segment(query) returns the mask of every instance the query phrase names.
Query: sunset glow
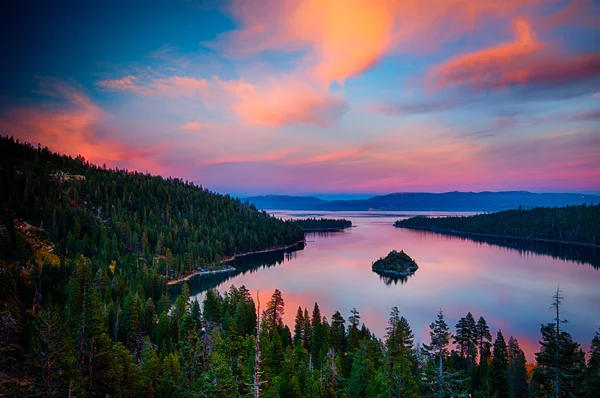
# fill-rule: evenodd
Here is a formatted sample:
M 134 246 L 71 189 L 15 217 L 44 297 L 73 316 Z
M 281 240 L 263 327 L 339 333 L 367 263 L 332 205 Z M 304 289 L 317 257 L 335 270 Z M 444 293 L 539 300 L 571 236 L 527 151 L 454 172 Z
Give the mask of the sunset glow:
M 152 1 L 135 6 L 108 1 L 99 5 L 49 3 L 34 10 L 27 8 L 9 10 L 6 16 L 11 22 L 2 37 L 6 66 L 1 78 L 0 133 L 74 156 L 80 154 L 93 163 L 191 180 L 212 190 L 240 195 L 267 193 L 302 194 L 363 193 L 370 194 L 404 191 L 508 190 L 600 192 L 600 4 L 590 0 L 521 0 L 341 1 L 235 0 L 228 2 L 183 2 L 166 5 Z

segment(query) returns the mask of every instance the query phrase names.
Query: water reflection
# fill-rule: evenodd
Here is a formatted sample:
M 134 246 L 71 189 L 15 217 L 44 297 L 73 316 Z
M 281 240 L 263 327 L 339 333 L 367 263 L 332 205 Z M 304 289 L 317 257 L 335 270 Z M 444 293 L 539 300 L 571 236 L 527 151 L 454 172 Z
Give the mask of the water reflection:
M 399 276 L 383 275 L 379 274 L 380 280 L 382 280 L 387 286 L 396 285 L 399 283 L 402 285 L 408 281 L 408 279 L 414 274 Z
M 530 361 L 534 360 L 533 352 L 538 349 L 540 325 L 553 319 L 549 304 L 558 285 L 564 292 L 565 299 L 562 311 L 569 322 L 565 327 L 586 349 L 600 323 L 600 272 L 587 264 L 597 265 L 597 253 L 559 246 L 544 252 L 538 244 L 480 241 L 459 237 L 392 227 L 398 216 L 380 213 L 363 216 L 352 213 L 332 213 L 329 218 L 349 218 L 357 227 L 338 233 L 310 234 L 306 248 L 292 253 L 275 253 L 238 259 L 234 265 L 237 269 L 235 273 L 195 278 L 189 281 L 192 294 L 202 301 L 203 291 L 216 286 L 222 293 L 232 285 L 245 285 L 254 295 L 259 290 L 261 302 L 266 303 L 276 288 L 281 290 L 285 303 L 284 321 L 291 326 L 298 306 L 311 308 L 318 302 L 322 313 L 329 318 L 338 309 L 347 320 L 350 308 L 357 307 L 362 319 L 377 336 L 383 336 L 391 306 L 398 306 L 400 313 L 408 319 L 419 342 L 429 342 L 428 326 L 434 319 L 438 310 L 442 308 L 451 327 L 469 311 L 476 317 L 484 316 L 494 334 L 500 328 L 506 337 L 513 336 L 519 340 Z M 406 281 L 393 281 L 382 278 L 370 269 L 374 260 L 389 253 L 392 249 L 403 250 L 419 264 L 419 270 Z M 298 216 L 291 212 L 281 217 Z
M 600 250 L 594 247 L 539 241 L 508 238 L 478 236 L 476 235 L 464 235 L 449 233 L 444 233 L 421 230 L 413 230 L 416 234 L 444 236 L 491 245 L 499 246 L 513 249 L 524 255 L 529 254 L 541 254 L 549 256 L 556 259 L 566 260 L 580 264 L 586 264 L 590 265 L 596 269 L 600 269 Z
M 211 275 L 202 275 L 189 279 L 187 283 L 192 294 L 202 293 L 211 288 L 222 285 L 227 281 L 238 276 L 256 272 L 260 270 L 280 265 L 285 261 L 289 261 L 295 258 L 297 250 L 303 250 L 304 246 L 296 246 L 289 249 L 273 252 L 254 254 L 237 258 L 229 264 L 235 268 L 235 271 L 224 273 L 218 273 Z M 181 291 L 183 284 L 178 284 L 171 287 L 169 291 L 172 298 L 176 297 Z

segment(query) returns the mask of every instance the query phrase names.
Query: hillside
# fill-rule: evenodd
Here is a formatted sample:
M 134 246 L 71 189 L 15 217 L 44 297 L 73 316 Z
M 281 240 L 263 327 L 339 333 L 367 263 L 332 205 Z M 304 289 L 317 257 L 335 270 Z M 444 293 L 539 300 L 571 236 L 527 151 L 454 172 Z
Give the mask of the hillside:
M 432 218 L 419 216 L 395 222 L 395 227 L 422 229 L 455 234 L 469 234 L 530 239 L 580 244 L 590 246 L 598 246 L 600 242 L 600 205 L 582 205 L 554 208 L 515 209 L 493 213 L 456 217 L 440 217 Z
M 105 169 L 88 163 L 82 158 L 72 158 L 51 153 L 47 148 L 37 148 L 5 138 L 0 138 L 0 182 L 3 188 L 0 194 L 0 200 L 5 210 L 17 217 L 45 230 L 56 247 L 55 254 L 74 258 L 79 254 L 106 263 L 124 261 L 129 257 L 142 259 L 151 269 L 156 264 L 156 271 L 163 275 L 167 272 L 170 277 L 188 273 L 197 267 L 216 263 L 224 256 L 247 251 L 260 250 L 294 243 L 303 238 L 301 229 L 289 222 L 283 222 L 237 199 L 213 193 L 186 181 L 121 170 Z
M 524 191 L 486 192 L 461 192 L 456 191 L 443 193 L 395 193 L 357 200 L 335 200 L 329 201 L 311 197 L 276 195 L 258 196 L 246 198 L 248 201 L 255 204 L 257 208 L 263 209 L 342 211 L 366 211 L 370 210 L 393 211 L 497 211 L 517 208 L 521 206 L 532 207 L 555 207 L 584 204 L 600 204 L 600 196 L 575 193 L 535 193 Z

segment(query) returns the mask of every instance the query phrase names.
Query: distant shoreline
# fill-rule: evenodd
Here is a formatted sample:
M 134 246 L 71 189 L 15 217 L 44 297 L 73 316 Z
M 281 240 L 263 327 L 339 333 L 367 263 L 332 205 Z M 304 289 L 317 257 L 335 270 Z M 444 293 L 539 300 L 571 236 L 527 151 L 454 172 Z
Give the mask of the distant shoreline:
M 219 262 L 219 265 L 235 260 L 237 258 L 255 254 L 267 253 L 272 252 L 286 250 L 289 248 L 297 246 L 301 244 L 305 244 L 307 240 L 301 240 L 289 245 L 284 245 L 268 249 L 261 250 L 236 254 L 225 258 Z M 186 276 L 173 280 L 169 280 L 166 285 L 174 285 L 188 280 L 196 276 L 200 275 L 221 273 L 226 272 L 231 272 L 235 271 L 235 268 L 232 267 L 228 268 L 223 268 L 212 270 L 199 270 L 192 273 Z
M 466 235 L 467 236 L 476 236 L 511 239 L 530 241 L 536 241 L 541 242 L 580 246 L 592 248 L 600 248 L 600 245 L 596 245 L 587 243 L 579 242 L 555 240 L 549 239 L 525 237 L 505 235 L 489 234 L 462 231 L 430 227 L 408 226 L 402 225 L 398 226 L 394 225 L 395 228 L 402 228 L 428 231 L 458 236 Z
M 342 232 L 346 229 L 348 228 L 352 228 L 354 226 L 349 226 L 351 227 L 333 228 L 335 227 L 327 228 L 313 228 L 305 229 L 302 231 L 306 233 L 323 232 Z

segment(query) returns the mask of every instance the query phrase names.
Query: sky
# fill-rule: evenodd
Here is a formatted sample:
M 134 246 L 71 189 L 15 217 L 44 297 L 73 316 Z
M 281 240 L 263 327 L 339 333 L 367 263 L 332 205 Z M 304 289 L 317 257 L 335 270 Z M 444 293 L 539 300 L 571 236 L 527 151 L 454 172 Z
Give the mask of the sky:
M 74 156 L 81 154 L 92 163 L 181 178 L 218 192 L 244 196 L 260 194 L 316 194 L 325 197 L 353 196 L 406 191 L 443 191 L 526 190 L 538 192 L 600 192 L 600 2 L 581 0 L 349 0 L 171 1 L 9 1 L 1 11 L 0 133 Z

